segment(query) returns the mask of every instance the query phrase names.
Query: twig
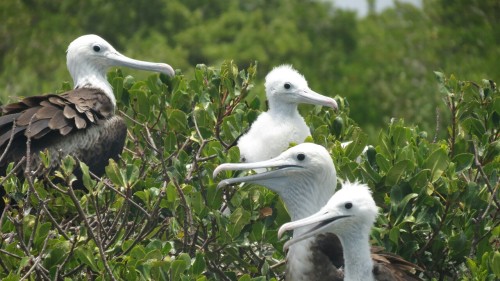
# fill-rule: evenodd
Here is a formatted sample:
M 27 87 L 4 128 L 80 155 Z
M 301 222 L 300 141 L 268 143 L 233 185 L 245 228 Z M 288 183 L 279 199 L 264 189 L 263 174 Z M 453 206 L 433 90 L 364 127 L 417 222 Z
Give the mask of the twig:
M 418 250 L 416 257 L 422 256 L 426 249 L 431 245 L 433 241 L 437 236 L 441 230 L 448 215 L 448 214 L 451 204 L 449 200 L 446 200 L 446 204 L 444 212 L 443 217 L 442 217 L 438 227 L 432 233 L 431 237 L 429 238 L 424 246 Z
M 4 151 L 1 155 L 0 158 L 0 162 L 2 162 L 2 161 L 6 155 L 9 150 L 10 147 L 13 141 L 15 131 L 16 125 L 17 127 L 16 120 L 13 121 L 13 125 L 11 131 L 11 132 L 8 143 L 7 144 Z
M 68 192 L 68 194 L 75 205 L 76 208 L 81 218 L 85 224 L 88 230 L 88 232 L 91 237 L 95 242 L 98 247 L 100 255 L 106 270 L 111 279 L 112 280 L 116 280 L 107 262 L 107 261 L 103 247 L 99 237 L 95 235 L 85 215 L 81 206 L 78 201 L 71 185 L 69 185 Z
M 185 211 L 185 222 L 183 226 L 184 234 L 184 242 L 183 249 L 184 253 L 186 251 L 189 244 L 188 239 L 187 241 L 189 234 L 190 236 L 189 231 L 193 226 L 193 220 L 191 210 L 188 205 L 184 194 L 178 183 L 174 180 L 172 182 L 176 188 L 178 193 L 181 200 L 181 204 L 183 207 Z
M 456 130 L 457 122 L 456 118 L 457 118 L 456 114 L 456 110 L 454 98 L 452 95 L 450 98 L 449 96 L 449 102 L 451 114 L 451 119 L 452 117 L 451 124 L 452 128 L 451 129 L 450 151 L 450 155 L 451 159 L 454 155 L 455 149 Z
M 40 273 L 44 278 L 45 279 L 50 280 L 48 276 L 44 273 L 42 269 L 38 270 L 40 266 L 39 264 L 42 259 L 43 256 L 47 246 L 48 242 L 52 235 L 50 234 L 49 233 L 45 239 L 45 240 L 41 250 L 39 254 L 35 259 L 35 261 L 33 265 L 28 271 L 20 280 L 21 281 L 27 279 L 33 270 L 37 270 L 37 273 Z
M 221 269 L 216 265 L 211 264 L 213 263 L 213 262 L 209 260 L 207 264 L 211 270 L 216 272 L 217 274 L 221 279 L 221 280 L 230 281 L 231 281 Z
M 63 261 L 64 262 L 58 265 L 57 266 L 56 272 L 54 278 L 55 280 L 59 280 L 59 274 L 62 268 L 64 268 L 67 263 L 72 255 L 73 255 L 74 250 L 78 241 L 77 239 L 77 235 L 76 234 L 73 236 L 71 248 L 68 254 Z M 72 240 L 68 238 L 67 240 Z M 64 275 L 63 277 L 65 277 Z
M 500 207 L 500 203 L 497 201 L 496 197 L 496 193 L 498 189 L 499 184 L 498 181 L 494 189 L 493 187 L 492 187 L 489 181 L 488 177 L 484 171 L 481 163 L 479 160 L 477 145 L 475 141 L 473 139 L 474 157 L 475 164 L 478 168 L 479 172 L 491 194 L 490 202 L 489 203 L 487 209 L 488 210 L 491 205 L 491 201 L 495 202 L 497 208 L 499 208 Z M 482 219 L 484 219 L 486 212 L 485 212 Z
M 144 125 L 144 127 L 146 131 L 146 139 L 148 144 L 153 150 L 154 154 L 158 154 L 159 152 L 155 143 L 153 139 L 149 129 L 148 126 Z
M 104 186 L 110 189 L 123 198 L 130 203 L 136 207 L 143 213 L 147 216 L 148 219 L 150 219 L 150 216 L 148 212 L 143 208 L 135 202 L 129 197 L 124 194 L 109 184 L 96 175 L 90 171 L 89 172 L 89 173 L 91 176 L 93 178 L 100 181 L 104 184 Z
M 19 167 L 25 162 L 26 158 L 27 157 L 23 156 L 14 167 L 8 174 L 7 173 L 1 182 L 0 180 L 0 186 L 12 175 L 16 172 Z
M 32 229 L 34 230 L 31 232 L 29 240 L 27 246 L 28 249 L 32 249 L 31 248 L 33 244 L 34 238 L 37 231 L 35 230 L 37 230 L 41 215 L 41 209 L 39 208 L 38 207 L 36 211 L 37 213 L 35 217 L 35 221 Z M 28 181 L 30 181 L 29 179 Z
M 0 253 L 2 253 L 9 256 L 19 259 L 22 259 L 22 257 L 15 254 L 9 252 L 2 249 L 0 249 Z
M 436 143 L 437 141 L 438 136 L 440 128 L 440 114 L 439 109 L 440 108 L 436 107 L 436 122 L 435 135 L 432 143 Z
M 270 269 L 274 269 L 278 267 L 282 266 L 286 264 L 286 259 L 285 259 L 281 261 L 280 261 L 275 264 L 270 266 Z

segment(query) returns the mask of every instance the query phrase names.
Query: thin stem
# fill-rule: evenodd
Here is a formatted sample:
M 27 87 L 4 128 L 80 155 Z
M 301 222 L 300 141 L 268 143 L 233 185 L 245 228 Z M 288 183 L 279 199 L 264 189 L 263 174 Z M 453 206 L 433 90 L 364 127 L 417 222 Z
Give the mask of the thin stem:
M 75 205 L 76 208 L 81 218 L 85 224 L 88 230 L 88 232 L 91 237 L 95 242 L 98 247 L 99 252 L 105 268 L 107 272 L 111 279 L 112 280 L 116 280 L 107 262 L 106 256 L 101 242 L 99 237 L 95 235 L 89 223 L 81 206 L 78 201 L 71 185 L 69 185 L 68 194 Z

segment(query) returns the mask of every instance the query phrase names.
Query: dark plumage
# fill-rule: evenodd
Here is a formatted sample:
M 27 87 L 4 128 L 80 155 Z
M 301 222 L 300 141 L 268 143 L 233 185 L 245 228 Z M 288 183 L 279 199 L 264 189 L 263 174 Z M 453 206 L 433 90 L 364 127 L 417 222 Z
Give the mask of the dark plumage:
M 0 117 L 0 151 L 5 151 L 12 135 L 13 140 L 0 163 L 0 173 L 4 174 L 6 165 L 11 162 L 18 162 L 26 153 L 26 140 L 31 137 L 31 150 L 33 154 L 33 164 L 35 169 L 39 162 L 38 152 L 47 149 L 52 157 L 51 168 L 57 167 L 60 157 L 70 154 L 89 165 L 92 172 L 100 175 L 104 173 L 104 168 L 108 163 L 102 159 L 117 159 L 123 148 L 127 129 L 122 118 L 114 115 L 114 107 L 109 98 L 100 89 L 86 88 L 80 88 L 58 95 L 51 95 L 28 97 L 17 103 L 6 105 L 1 108 L 4 115 Z M 77 143 L 86 140 L 84 144 Z
M 91 172 L 100 175 L 104 174 L 109 159 L 117 159 L 123 148 L 125 142 L 127 130 L 124 120 L 115 114 L 116 101 L 111 87 L 106 78 L 107 68 L 114 66 L 123 66 L 140 69 L 161 72 L 173 77 L 174 71 L 170 65 L 159 63 L 153 63 L 131 59 L 117 52 L 108 42 L 96 35 L 85 35 L 76 39 L 69 45 L 67 53 L 67 65 L 75 84 L 75 89 L 59 95 L 50 94 L 25 98 L 19 102 L 2 106 L 0 120 L 0 175 L 5 175 L 7 165 L 11 162 L 19 162 L 27 154 L 27 139 L 31 140 L 30 148 L 31 154 L 31 171 L 36 170 L 40 162 L 38 155 L 40 151 L 48 150 L 51 159 L 49 169 L 58 167 L 62 158 L 70 155 L 87 164 Z M 78 178 L 82 177 L 77 169 L 74 173 Z M 0 200 L 0 209 L 3 210 L 3 200 Z M 0 188 L 0 195 L 4 196 L 4 189 Z M 80 187 L 81 182 L 77 181 L 74 186 Z M 16 173 L 20 174 L 21 169 Z

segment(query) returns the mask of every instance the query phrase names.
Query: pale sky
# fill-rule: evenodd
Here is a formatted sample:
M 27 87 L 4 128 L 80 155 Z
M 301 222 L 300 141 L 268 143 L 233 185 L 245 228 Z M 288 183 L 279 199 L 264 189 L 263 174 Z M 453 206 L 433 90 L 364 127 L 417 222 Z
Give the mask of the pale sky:
M 368 6 L 366 0 L 329 0 L 333 2 L 335 7 L 347 9 L 356 10 L 361 18 L 366 15 L 368 11 Z M 379 12 L 385 9 L 394 5 L 394 0 L 376 0 L 376 11 Z M 418 7 L 422 7 L 422 0 L 397 0 L 401 2 L 411 3 Z

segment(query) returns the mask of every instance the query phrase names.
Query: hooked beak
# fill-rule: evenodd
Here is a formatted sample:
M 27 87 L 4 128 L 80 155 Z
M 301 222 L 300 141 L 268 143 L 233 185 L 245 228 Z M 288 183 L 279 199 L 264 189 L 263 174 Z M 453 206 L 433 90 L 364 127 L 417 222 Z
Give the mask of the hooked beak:
M 324 96 L 308 88 L 304 89 L 299 89 L 296 93 L 299 102 L 302 103 L 317 105 L 325 106 L 333 108 L 334 110 L 338 110 L 338 105 L 334 99 L 326 96 Z
M 175 76 L 175 72 L 173 68 L 169 65 L 164 63 L 156 63 L 132 59 L 121 54 L 115 51 L 116 52 L 109 52 L 106 56 L 110 61 L 112 65 L 117 66 L 122 66 L 130 68 L 143 70 L 163 73 L 171 77 Z
M 237 170 L 248 170 L 262 168 L 272 169 L 272 170 L 252 175 L 235 178 L 231 178 L 223 180 L 218 184 L 218 188 L 219 188 L 237 183 L 246 182 L 250 182 L 257 183 L 278 178 L 281 178 L 288 175 L 291 171 L 304 168 L 303 167 L 290 162 L 285 159 L 277 158 L 264 161 L 251 163 L 227 163 L 219 165 L 213 172 L 213 179 L 222 171 Z
M 278 232 L 278 239 L 287 231 L 302 227 L 314 225 L 312 228 L 298 236 L 299 237 L 294 237 L 285 243 L 284 247 L 284 251 L 288 250 L 290 246 L 298 242 L 316 235 L 325 232 L 329 225 L 340 219 L 350 217 L 350 215 L 340 215 L 336 213 L 328 212 L 323 211 L 325 210 L 320 210 L 320 211 L 306 218 L 299 220 L 290 222 L 285 224 L 281 226 Z

